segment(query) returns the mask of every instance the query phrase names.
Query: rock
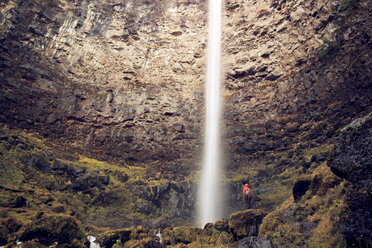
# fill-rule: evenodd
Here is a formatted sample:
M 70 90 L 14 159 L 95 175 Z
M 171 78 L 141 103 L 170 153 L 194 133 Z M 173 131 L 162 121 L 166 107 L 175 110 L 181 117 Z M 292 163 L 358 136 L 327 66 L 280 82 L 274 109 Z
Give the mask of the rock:
M 291 12 L 290 17 L 293 22 L 296 22 L 302 19 L 306 16 L 306 12 L 302 7 L 298 7 L 294 12 Z
M 47 159 L 44 155 L 40 154 L 35 154 L 37 155 L 33 155 L 24 159 L 25 163 L 27 166 L 31 166 L 38 170 L 43 171 L 41 172 L 47 173 L 51 172 L 51 168 L 49 163 Z
M 293 190 L 293 195 L 295 202 L 298 202 L 300 199 L 301 201 L 302 196 L 304 196 L 310 187 L 311 183 L 311 179 L 308 177 L 301 177 L 295 180 L 297 181 L 294 183 Z
M 347 126 L 343 128 L 335 138 L 334 144 L 335 146 L 334 150 L 329 159 L 328 164 L 333 172 L 337 175 L 348 180 L 353 183 L 362 185 L 372 187 L 372 179 L 370 175 L 372 175 L 372 112 L 366 116 L 355 120 Z
M 339 177 L 344 178 L 352 183 L 346 192 L 346 202 L 349 208 L 345 208 L 340 217 L 340 229 L 344 236 L 348 247 L 358 247 L 356 246 L 367 247 L 372 241 L 372 212 L 371 208 L 372 196 L 372 181 L 371 177 L 372 167 L 372 157 L 371 153 L 372 147 L 372 112 L 364 117 L 355 120 L 341 130 L 334 140 L 334 149 L 329 158 L 328 163 L 333 173 Z
M 237 244 L 232 247 L 234 248 L 272 248 L 271 242 L 272 241 L 261 238 L 262 237 L 250 236 L 252 237 L 247 237 L 240 240 L 239 240 Z
M 51 245 L 57 242 L 61 245 L 70 245 L 70 247 L 83 247 L 86 240 L 86 235 L 73 217 L 69 216 L 59 215 L 50 215 L 48 216 L 44 216 L 39 219 L 27 224 L 19 239 L 24 242 L 29 240 L 38 239 L 39 242 L 44 245 Z
M 224 219 L 223 220 L 219 220 L 215 222 L 214 227 L 215 229 L 219 231 L 223 231 L 228 232 L 229 230 L 228 220 Z
M 2 223 L 7 229 L 9 232 L 10 233 L 17 232 L 22 226 L 21 222 L 20 222 L 17 220 L 13 218 L 7 218 L 9 219 L 5 219 Z
M 195 241 L 196 241 L 197 237 L 201 230 L 199 228 L 193 227 L 176 227 L 172 229 L 168 228 L 167 228 L 163 231 L 164 241 L 169 240 L 169 243 L 168 243 L 164 245 L 177 244 L 189 244 Z
M 109 175 L 105 175 L 107 176 L 99 176 L 99 180 L 102 184 L 107 185 L 109 184 L 110 180 L 110 179 Z
M 185 132 L 185 128 L 183 124 L 174 124 L 173 126 L 174 130 L 181 133 Z
M 130 236 L 132 232 L 130 228 L 126 228 L 124 229 L 120 229 L 113 231 L 109 231 L 104 233 L 100 236 L 97 239 L 98 243 L 99 243 L 105 247 L 113 247 L 113 245 L 117 243 L 117 242 L 123 244 L 130 239 Z
M 51 167 L 54 174 L 60 175 L 64 174 L 67 169 L 67 165 L 63 163 L 58 160 L 54 160 L 54 161 Z
M 69 176 L 76 177 L 80 175 L 85 172 L 85 169 L 83 168 L 75 167 L 71 166 L 67 166 L 67 168 L 66 172 Z
M 146 200 L 140 200 L 138 204 L 137 202 L 137 207 L 139 211 L 140 212 L 146 214 L 150 214 L 153 210 L 153 206 L 151 202 Z
M 127 174 L 121 175 L 123 174 L 119 174 L 118 177 L 119 180 L 124 183 L 128 181 L 129 180 L 129 176 Z
M 259 227 L 262 222 L 263 219 L 266 214 L 266 212 L 262 210 L 251 209 L 247 210 L 241 211 L 231 214 L 229 221 L 229 227 L 231 231 L 237 239 L 241 239 L 248 236 L 257 236 Z
M 64 205 L 57 205 L 59 206 L 54 206 L 52 209 L 53 212 L 58 213 L 64 213 L 66 210 Z

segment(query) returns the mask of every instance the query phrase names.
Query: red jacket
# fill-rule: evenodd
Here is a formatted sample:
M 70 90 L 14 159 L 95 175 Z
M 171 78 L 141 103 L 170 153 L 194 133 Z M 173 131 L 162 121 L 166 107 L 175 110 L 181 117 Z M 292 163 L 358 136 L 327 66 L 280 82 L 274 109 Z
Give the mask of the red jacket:
M 249 197 L 251 198 L 252 197 L 252 193 L 251 189 L 250 189 L 248 184 L 245 184 L 245 186 L 243 190 L 243 198 L 247 196 L 245 195 L 246 191 L 250 190 L 249 191 Z

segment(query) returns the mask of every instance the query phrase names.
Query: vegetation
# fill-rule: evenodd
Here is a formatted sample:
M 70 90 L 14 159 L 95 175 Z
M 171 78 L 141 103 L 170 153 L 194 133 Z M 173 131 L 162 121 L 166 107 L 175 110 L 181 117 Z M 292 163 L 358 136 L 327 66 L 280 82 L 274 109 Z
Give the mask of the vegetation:
M 338 227 L 340 216 L 346 207 L 344 194 L 347 183 L 334 176 L 324 162 L 320 167 L 316 168 L 311 175 L 312 184 L 309 189 L 299 202 L 296 203 L 292 197 L 286 201 L 279 207 L 265 217 L 260 229 L 260 235 L 271 240 L 276 247 L 285 247 L 289 244 L 296 246 L 321 247 L 345 247 L 345 243 Z
M 333 58 L 335 53 L 339 50 L 339 47 L 336 41 L 327 39 L 328 38 L 324 38 L 323 41 L 322 45 L 318 48 L 318 57 L 321 59 L 329 60 Z
M 30 229 L 37 218 L 45 213 L 50 215 L 59 214 L 72 217 L 80 221 L 88 233 L 100 233 L 108 227 L 112 228 L 127 227 L 147 222 L 151 219 L 155 220 L 163 214 L 154 208 L 147 211 L 145 206 L 151 206 L 150 201 L 142 206 L 140 201 L 146 202 L 143 198 L 152 197 L 154 189 L 170 182 L 161 178 L 156 180 L 149 176 L 147 168 L 143 166 L 116 165 L 86 157 L 82 155 L 65 153 L 56 146 L 47 145 L 46 141 L 35 134 L 30 134 L 20 130 L 4 128 L 0 129 L 0 175 L 2 179 L 0 183 L 0 223 L 7 223 L 10 218 L 19 224 L 19 228 L 15 230 L 0 225 L 0 239 L 2 243 L 8 242 L 7 237 L 19 237 L 25 229 Z M 30 248 L 33 242 L 29 242 Z
M 357 1 L 355 0 L 341 0 L 339 5 L 340 7 L 340 12 L 346 17 L 350 16 L 355 7 Z

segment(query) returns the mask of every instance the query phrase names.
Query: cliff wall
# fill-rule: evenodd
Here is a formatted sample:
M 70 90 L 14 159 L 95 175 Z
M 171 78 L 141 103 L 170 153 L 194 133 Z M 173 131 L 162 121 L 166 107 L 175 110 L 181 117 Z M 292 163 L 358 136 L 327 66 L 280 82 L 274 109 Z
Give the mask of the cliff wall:
M 48 141 L 61 144 L 68 150 L 82 152 L 97 159 L 138 164 L 147 168 L 144 182 L 150 178 L 179 181 L 194 179 L 199 168 L 199 159 L 202 148 L 204 105 L 204 89 L 206 57 L 207 2 L 202 0 L 162 1 L 135 0 L 87 1 L 50 0 L 46 1 L 7 0 L 0 3 L 0 82 L 0 120 L 2 124 L 41 133 Z M 280 0 L 242 1 L 225 0 L 224 9 L 223 49 L 224 87 L 224 152 L 226 164 L 225 174 L 230 193 L 226 200 L 229 213 L 239 209 L 241 184 L 250 181 L 255 193 L 255 207 L 272 208 L 290 196 L 294 178 L 315 168 L 325 161 L 336 131 L 352 120 L 371 111 L 372 46 L 371 3 L 365 0 L 300 1 Z

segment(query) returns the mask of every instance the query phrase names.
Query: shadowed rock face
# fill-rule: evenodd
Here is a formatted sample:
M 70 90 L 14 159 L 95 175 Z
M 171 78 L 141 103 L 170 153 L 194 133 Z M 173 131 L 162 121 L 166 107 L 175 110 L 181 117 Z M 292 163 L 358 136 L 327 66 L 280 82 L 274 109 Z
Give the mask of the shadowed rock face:
M 21 127 L 39 130 L 45 137 L 62 139 L 87 149 L 99 149 L 98 156 L 136 161 L 155 160 L 153 159 L 172 160 L 179 158 L 189 158 L 198 148 L 198 141 L 202 111 L 202 98 L 205 37 L 205 13 L 203 1 L 195 1 L 191 4 L 162 1 L 81 1 L 75 4 L 68 1 L 7 1 L 2 4 L 1 50 L 2 58 L 1 67 L 2 75 L 1 119 Z
M 340 130 L 340 134 L 335 139 L 335 149 L 328 163 L 334 173 L 339 176 L 346 179 L 354 184 L 361 185 L 368 187 L 372 187 L 372 156 L 370 151 L 372 150 L 372 113 L 370 113 L 366 116 L 355 120 L 347 126 Z
M 371 156 L 372 144 L 372 112 L 364 117 L 356 119 L 348 125 L 340 130 L 339 134 L 335 138 L 335 149 L 329 160 L 328 164 L 336 175 L 346 179 L 352 183 L 352 187 L 346 192 L 347 195 L 346 200 L 349 207 L 343 214 L 341 219 L 340 228 L 347 242 L 349 247 L 357 246 L 368 247 L 372 240 L 371 232 L 372 226 L 372 213 L 370 205 L 372 198 L 372 160 Z

